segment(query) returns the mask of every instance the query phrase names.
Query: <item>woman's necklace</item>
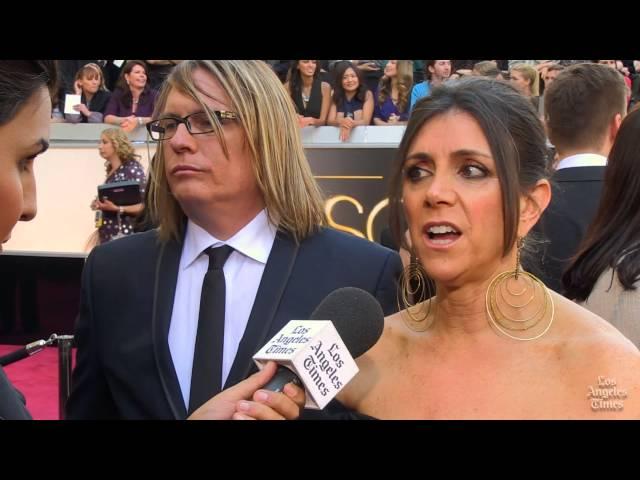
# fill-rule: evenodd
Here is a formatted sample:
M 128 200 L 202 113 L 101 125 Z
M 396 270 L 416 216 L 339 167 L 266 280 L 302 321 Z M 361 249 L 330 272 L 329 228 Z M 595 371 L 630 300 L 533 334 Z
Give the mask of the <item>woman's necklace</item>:
M 303 102 L 305 106 L 305 108 L 310 99 L 310 91 L 309 94 L 305 94 L 304 90 L 303 92 L 302 90 L 301 94 Z

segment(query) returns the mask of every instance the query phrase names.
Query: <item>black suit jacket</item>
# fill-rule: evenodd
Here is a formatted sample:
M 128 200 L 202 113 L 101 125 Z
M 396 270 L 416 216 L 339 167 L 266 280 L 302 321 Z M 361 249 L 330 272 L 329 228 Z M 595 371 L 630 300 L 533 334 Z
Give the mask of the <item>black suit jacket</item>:
M 0 366 L 0 420 L 28 420 L 32 418 L 25 407 L 25 401 L 24 396 L 13 387 L 7 377 L 3 369 Z
M 552 178 L 553 184 L 551 202 L 538 223 L 535 230 L 542 234 L 548 242 L 542 247 L 543 253 L 524 267 L 537 275 L 550 288 L 560 293 L 562 289 L 561 278 L 563 271 L 567 267 L 572 256 L 576 254 L 580 243 L 584 238 L 588 227 L 592 221 L 599 205 L 605 168 L 600 166 L 575 167 L 557 170 Z
M 110 242 L 94 249 L 88 258 L 83 274 L 80 314 L 76 330 L 77 362 L 72 381 L 72 392 L 67 405 L 67 418 L 185 419 L 187 414 L 168 344 L 168 337 L 182 244 L 172 241 L 162 246 L 157 239 L 157 232 L 153 230 Z M 396 279 L 402 267 L 397 253 L 373 243 L 330 229 L 324 229 L 297 245 L 286 233 L 278 232 L 265 268 L 249 320 L 225 386 L 229 387 L 244 379 L 256 370 L 251 357 L 290 320 L 308 318 L 317 305 L 333 290 L 347 286 L 359 287 L 369 292 L 379 300 L 386 315 L 396 311 Z

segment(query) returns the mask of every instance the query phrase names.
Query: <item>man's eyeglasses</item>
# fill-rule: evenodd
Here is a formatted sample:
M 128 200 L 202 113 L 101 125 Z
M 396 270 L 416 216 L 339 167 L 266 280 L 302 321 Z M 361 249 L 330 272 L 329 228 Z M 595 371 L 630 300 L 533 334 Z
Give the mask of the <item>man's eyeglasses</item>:
M 213 133 L 215 129 L 210 120 L 206 112 L 197 112 L 182 118 L 174 116 L 169 116 L 149 122 L 146 127 L 153 141 L 163 141 L 172 138 L 175 134 L 179 125 L 183 122 L 189 132 L 193 135 Z M 226 120 L 235 120 L 238 118 L 236 112 L 224 111 L 216 111 L 210 110 L 211 114 L 216 116 L 219 121 L 223 123 Z

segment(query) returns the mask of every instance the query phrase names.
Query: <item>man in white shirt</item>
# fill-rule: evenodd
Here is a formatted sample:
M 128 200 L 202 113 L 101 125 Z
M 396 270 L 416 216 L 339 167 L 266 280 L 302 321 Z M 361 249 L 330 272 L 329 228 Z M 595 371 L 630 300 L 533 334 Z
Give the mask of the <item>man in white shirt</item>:
M 387 315 L 397 309 L 395 280 L 402 268 L 398 254 L 371 242 L 327 228 L 321 194 L 308 166 L 298 131 L 296 113 L 289 96 L 271 69 L 261 61 L 213 61 L 184 61 L 173 69 L 157 102 L 155 115 L 147 130 L 159 144 L 151 172 L 150 213 L 160 228 L 99 247 L 88 258 L 83 277 L 83 294 L 77 332 L 78 354 L 67 418 L 114 418 L 179 419 L 208 410 L 206 399 L 241 382 L 256 369 L 251 357 L 291 319 L 306 319 L 325 296 L 338 288 L 349 286 L 362 288 L 377 297 Z M 236 413 L 251 416 L 265 406 L 276 408 L 279 396 L 267 392 L 267 399 L 241 403 L 247 410 Z M 275 412 L 262 410 L 264 418 Z
M 575 254 L 598 207 L 607 157 L 626 111 L 625 85 L 618 73 L 602 65 L 584 63 L 573 65 L 561 72 L 544 93 L 545 120 L 549 139 L 556 149 L 557 157 L 556 171 L 553 177 L 553 189 L 552 200 L 537 227 L 548 242 L 545 246 L 540 265 L 529 266 L 539 274 L 547 286 L 561 293 L 561 276 L 571 257 Z

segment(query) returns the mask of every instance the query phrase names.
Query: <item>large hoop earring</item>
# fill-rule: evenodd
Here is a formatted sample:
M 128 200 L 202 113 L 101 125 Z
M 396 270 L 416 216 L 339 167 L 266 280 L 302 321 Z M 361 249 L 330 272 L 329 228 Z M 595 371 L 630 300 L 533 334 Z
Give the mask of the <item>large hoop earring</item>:
M 524 242 L 524 238 L 517 238 L 517 256 L 515 270 L 500 273 L 492 280 L 486 293 L 486 308 L 490 323 L 497 331 L 514 340 L 527 341 L 538 339 L 546 333 L 553 323 L 555 311 L 553 300 L 549 291 L 542 281 L 530 273 L 522 270 L 520 264 L 520 257 Z
M 412 255 L 409 264 L 403 270 L 400 276 L 397 298 L 398 309 L 403 313 L 402 318 L 406 325 L 412 330 L 418 332 L 423 332 L 428 329 L 432 322 L 427 321 L 431 313 L 432 293 L 431 281 L 427 277 L 426 273 L 417 258 Z M 422 296 L 426 292 L 426 299 Z

